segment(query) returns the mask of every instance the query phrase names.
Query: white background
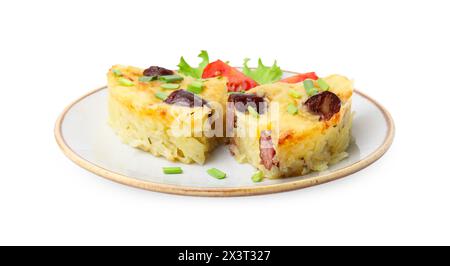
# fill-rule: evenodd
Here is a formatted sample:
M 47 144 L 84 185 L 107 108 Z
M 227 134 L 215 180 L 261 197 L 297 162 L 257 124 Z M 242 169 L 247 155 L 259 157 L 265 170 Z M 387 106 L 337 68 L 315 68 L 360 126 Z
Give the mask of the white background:
M 376 244 L 450 244 L 450 176 L 448 168 L 450 98 L 449 73 L 450 48 L 449 33 L 450 19 L 448 1 L 184 1 L 43 1 L 1 1 L 0 6 L 0 111 L 2 121 L 0 135 L 1 170 L 0 179 L 0 244 L 201 244 L 205 245 Z M 212 59 L 230 60 L 234 65 L 240 65 L 244 57 L 251 57 L 254 63 L 259 55 L 268 63 L 275 58 L 283 69 L 298 71 L 316 71 L 321 75 L 339 73 L 354 78 L 356 87 L 379 101 L 391 112 L 396 124 L 396 135 L 393 145 L 384 157 L 366 169 L 338 181 L 297 191 L 261 196 L 233 198 L 204 198 L 168 195 L 141 190 L 117 184 L 94 175 L 76 166 L 63 155 L 54 141 L 53 130 L 55 119 L 68 103 L 89 91 L 105 84 L 105 73 L 110 66 L 117 63 L 141 66 L 158 65 L 174 68 L 182 54 L 194 62 L 200 49 L 208 50 Z

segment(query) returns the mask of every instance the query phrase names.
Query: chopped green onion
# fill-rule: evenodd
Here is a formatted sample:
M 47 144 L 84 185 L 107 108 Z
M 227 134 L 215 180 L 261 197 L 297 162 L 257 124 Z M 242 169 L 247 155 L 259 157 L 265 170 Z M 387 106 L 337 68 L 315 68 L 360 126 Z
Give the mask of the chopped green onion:
M 163 172 L 166 174 L 181 174 L 183 172 L 181 167 L 163 167 Z
M 243 91 L 232 91 L 228 92 L 228 95 L 235 94 L 240 94 L 245 93 L 244 89 Z
M 311 88 L 313 89 L 307 89 L 306 91 L 308 95 L 308 96 L 312 96 L 317 94 L 319 91 L 315 88 Z
M 198 94 L 202 92 L 203 84 L 201 81 L 194 81 L 188 85 L 187 90 L 188 91 L 192 92 L 193 93 Z
M 159 76 L 159 80 L 161 80 L 161 81 L 169 83 L 178 82 L 183 80 L 183 77 L 178 75 L 167 75 L 163 76 Z
M 211 168 L 207 170 L 207 172 L 209 175 L 218 179 L 222 179 L 226 177 L 226 173 L 225 173 L 221 171 L 216 168 Z
M 314 84 L 312 80 L 308 79 L 307 79 L 303 81 L 304 88 L 306 89 L 310 89 L 314 88 Z
M 296 105 L 292 103 L 290 103 L 287 108 L 287 112 L 291 114 L 292 115 L 294 115 L 298 113 L 298 109 Z
M 112 69 L 113 74 L 117 77 L 123 76 L 122 75 L 122 74 L 120 70 L 118 69 Z
M 164 100 L 168 97 L 166 93 L 162 92 L 159 92 L 155 93 L 155 96 L 159 99 Z
M 167 83 L 163 83 L 165 84 L 161 84 L 161 88 L 165 89 L 170 90 L 178 89 L 180 86 L 179 84 Z
M 137 79 L 141 82 L 149 82 L 154 80 L 158 77 L 154 76 L 142 76 Z
M 303 84 L 305 89 L 308 96 L 310 96 L 314 95 L 318 93 L 318 91 L 314 86 L 314 84 L 312 80 L 308 79 L 304 81 L 303 80 Z
M 327 91 L 329 89 L 329 85 L 321 78 L 320 77 L 317 81 L 318 84 L 321 90 L 322 89 L 323 91 Z
M 264 178 L 263 173 L 262 171 L 258 171 L 254 173 L 251 178 L 253 181 L 254 182 L 261 182 L 263 179 Z
M 134 86 L 134 85 L 133 81 L 132 81 L 128 79 L 123 77 L 119 77 L 118 79 L 118 83 L 122 86 Z
M 296 90 L 291 89 L 290 91 L 289 89 L 289 95 L 294 98 L 301 98 L 302 96 L 300 92 Z
M 247 106 L 249 107 L 247 108 L 249 112 L 253 117 L 257 118 L 259 117 L 259 113 L 255 110 L 256 109 L 251 106 Z

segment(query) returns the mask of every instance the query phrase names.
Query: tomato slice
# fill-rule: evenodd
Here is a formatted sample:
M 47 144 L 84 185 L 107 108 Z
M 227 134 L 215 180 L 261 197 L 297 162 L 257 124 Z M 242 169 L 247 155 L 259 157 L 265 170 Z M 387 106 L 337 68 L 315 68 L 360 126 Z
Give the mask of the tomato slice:
M 318 77 L 315 72 L 309 72 L 307 73 L 303 73 L 299 74 L 280 80 L 280 82 L 291 83 L 296 83 L 301 82 L 307 79 L 317 80 L 318 78 Z
M 205 68 L 202 75 L 202 78 L 208 78 L 220 76 L 227 77 L 228 79 L 227 85 L 228 91 L 245 91 L 257 86 L 258 84 L 252 79 L 246 76 L 235 68 L 230 66 L 222 61 L 218 59 L 217 61 L 209 63 Z

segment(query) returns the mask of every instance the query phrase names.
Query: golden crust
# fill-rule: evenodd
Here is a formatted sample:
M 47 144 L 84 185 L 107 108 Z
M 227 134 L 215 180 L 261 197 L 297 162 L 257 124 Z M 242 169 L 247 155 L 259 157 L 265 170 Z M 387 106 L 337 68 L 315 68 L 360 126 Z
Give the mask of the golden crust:
M 254 93 L 258 95 L 262 95 L 268 99 L 271 103 L 276 102 L 278 105 L 279 116 L 271 116 L 280 118 L 276 122 L 279 128 L 279 132 L 278 145 L 285 145 L 290 142 L 298 142 L 316 134 L 322 133 L 330 127 L 335 126 L 341 122 L 345 110 L 343 108 L 330 119 L 326 121 L 320 121 L 319 116 L 312 114 L 304 108 L 299 108 L 297 115 L 291 115 L 286 112 L 288 105 L 292 103 L 299 106 L 303 106 L 303 104 L 308 98 L 302 82 L 293 84 L 279 82 L 271 84 L 263 85 L 251 89 L 247 93 Z M 332 75 L 323 78 L 330 87 L 330 91 L 336 94 L 341 99 L 343 107 L 347 102 L 351 102 L 351 98 L 353 91 L 352 81 L 343 76 L 337 75 Z M 301 97 L 297 99 L 294 98 L 288 93 L 292 90 L 297 91 Z
M 158 80 L 147 82 L 140 82 L 139 77 L 143 76 L 143 69 L 130 66 L 114 65 L 108 72 L 107 77 L 111 95 L 121 102 L 125 105 L 130 106 L 137 110 L 142 110 L 147 111 L 149 105 L 161 104 L 162 100 L 158 99 L 155 95 L 156 92 L 161 91 L 168 93 L 172 91 L 167 91 L 161 88 L 162 82 Z M 226 81 L 225 79 L 217 78 L 211 78 L 209 79 L 205 79 L 203 83 L 205 89 L 198 95 L 208 101 L 218 102 L 224 104 L 227 98 Z M 121 86 L 118 81 L 117 77 L 113 74 L 113 70 L 119 70 L 124 78 L 128 79 L 134 83 L 134 86 Z M 180 89 L 186 89 L 188 85 L 194 80 L 194 78 L 177 74 L 184 77 L 183 82 L 180 82 Z

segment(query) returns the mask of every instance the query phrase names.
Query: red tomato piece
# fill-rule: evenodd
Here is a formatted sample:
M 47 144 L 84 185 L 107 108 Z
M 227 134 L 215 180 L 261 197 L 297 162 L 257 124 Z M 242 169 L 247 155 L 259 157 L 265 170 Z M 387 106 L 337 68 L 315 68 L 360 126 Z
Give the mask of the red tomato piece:
M 246 76 L 235 68 L 230 66 L 222 61 L 218 59 L 217 61 L 209 63 L 205 68 L 202 75 L 202 78 L 208 78 L 220 76 L 227 77 L 228 81 L 227 85 L 228 91 L 245 91 L 257 86 L 258 84 L 252 79 Z
M 317 80 L 318 78 L 318 77 L 315 72 L 309 72 L 307 73 L 303 73 L 299 74 L 280 80 L 280 82 L 291 83 L 296 83 L 301 82 L 307 79 Z

